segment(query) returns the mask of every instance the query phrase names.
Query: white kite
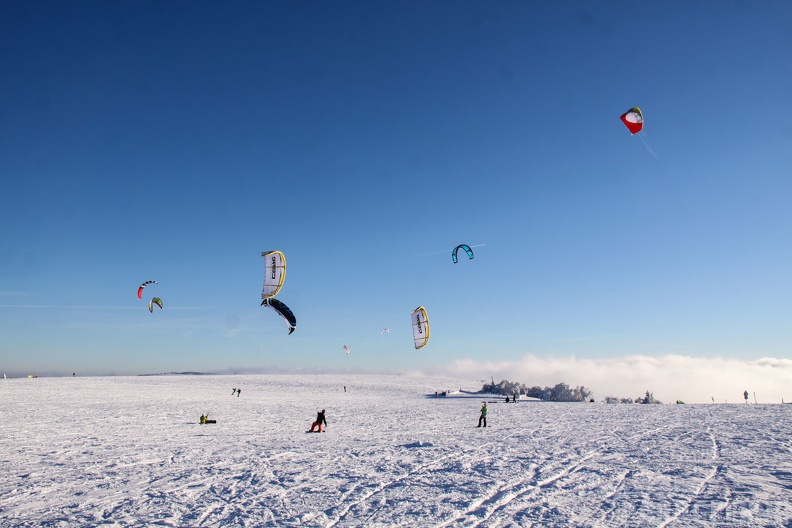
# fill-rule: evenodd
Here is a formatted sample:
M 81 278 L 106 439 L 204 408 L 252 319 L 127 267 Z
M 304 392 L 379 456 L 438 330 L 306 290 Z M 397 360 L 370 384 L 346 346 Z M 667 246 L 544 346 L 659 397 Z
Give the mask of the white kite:
M 265 271 L 263 287 L 261 297 L 263 299 L 268 299 L 277 295 L 284 283 L 286 270 L 285 256 L 279 251 L 270 251 L 261 253 L 265 260 Z
M 430 330 L 427 312 L 423 306 L 420 306 L 411 313 L 415 349 L 419 349 L 427 345 L 429 341 Z

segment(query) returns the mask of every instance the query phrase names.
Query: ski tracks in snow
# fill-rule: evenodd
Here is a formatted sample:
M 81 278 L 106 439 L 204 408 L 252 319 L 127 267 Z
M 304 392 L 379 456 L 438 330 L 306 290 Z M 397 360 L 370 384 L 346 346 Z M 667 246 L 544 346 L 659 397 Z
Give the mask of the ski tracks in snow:
M 649 429 L 637 428 L 626 434 L 609 434 L 563 449 L 558 446 L 551 456 L 525 473 L 524 478 L 503 483 L 495 483 L 485 490 L 463 510 L 435 525 L 440 528 L 457 525 L 474 527 L 533 524 L 564 524 L 573 526 L 654 525 L 664 528 L 688 517 L 714 519 L 720 516 L 731 504 L 729 488 L 715 483 L 722 466 L 720 444 L 714 427 L 708 425 L 702 430 L 685 430 L 671 423 Z M 678 452 L 678 460 L 670 457 L 662 472 L 652 471 L 644 461 L 652 451 Z M 586 495 L 588 508 L 570 508 L 563 496 L 571 494 Z M 647 481 L 655 486 L 668 488 L 670 498 L 664 502 L 652 498 L 656 493 L 642 483 Z M 597 495 L 591 487 L 592 475 L 601 479 L 595 490 L 611 489 L 608 493 Z M 673 489 L 693 488 L 688 494 L 680 494 Z M 628 453 L 627 457 L 614 457 L 614 453 Z M 642 506 L 634 509 L 633 501 Z M 629 516 L 623 512 L 635 509 Z
M 707 427 L 707 432 L 712 443 L 711 459 L 714 464 L 709 471 L 704 477 L 693 492 L 679 510 L 670 517 L 657 526 L 660 528 L 665 528 L 681 518 L 684 514 L 688 512 L 699 499 L 707 488 L 709 483 L 714 479 L 719 470 L 718 460 L 720 451 L 716 437 L 711 427 Z M 722 511 L 728 504 L 728 499 L 724 506 L 716 509 L 716 511 Z
M 555 451 L 539 465 L 535 463 L 525 477 L 514 482 L 494 485 L 484 494 L 472 502 L 466 510 L 457 512 L 452 518 L 436 525 L 437 528 L 443 528 L 457 524 L 473 527 L 486 527 L 512 523 L 515 519 L 536 520 L 531 518 L 534 511 L 544 508 L 544 498 L 540 496 L 544 491 L 557 486 L 563 486 L 564 479 L 580 471 L 588 462 L 597 458 L 605 451 L 608 443 L 616 437 L 610 433 L 592 440 L 580 439 L 584 444 L 574 443 L 564 450 Z M 659 432 L 663 428 L 627 437 L 632 440 Z M 619 475 L 615 486 L 616 490 L 631 472 L 627 471 Z M 543 427 L 539 427 L 531 433 L 531 437 L 535 436 Z M 596 446 L 592 450 L 591 443 Z
M 333 527 L 346 520 L 350 512 L 364 504 L 368 504 L 376 495 L 381 494 L 387 490 L 399 490 L 395 499 L 399 498 L 410 486 L 415 485 L 426 476 L 429 471 L 446 468 L 454 464 L 459 464 L 463 465 L 474 457 L 479 461 L 484 461 L 496 455 L 485 453 L 494 446 L 494 442 L 487 441 L 474 447 L 451 452 L 418 464 L 404 474 L 381 483 L 371 489 L 367 489 L 359 496 L 353 498 L 353 490 L 345 493 L 342 497 L 343 506 L 335 512 L 335 519 L 327 524 L 328 528 Z M 371 519 L 388 503 L 383 503 L 373 508 L 368 514 L 363 516 L 366 519 Z M 420 444 L 414 447 L 404 446 L 404 448 L 421 449 Z M 435 446 L 431 445 L 424 449 L 430 449 Z M 507 435 L 506 439 L 513 435 Z
M 457 381 L 442 382 L 387 376 L 219 376 L 196 378 L 125 378 L 22 381 L 8 385 L 0 406 L 6 425 L 0 448 L 0 526 L 94 526 L 99 525 L 240 527 L 277 526 L 331 528 L 367 526 L 501 527 L 534 526 L 608 527 L 617 526 L 677 527 L 684 526 L 790 526 L 792 478 L 790 405 L 622 405 L 541 403 L 491 404 L 488 428 L 475 428 L 480 401 L 423 398 L 435 386 L 460 386 Z M 304 435 L 305 423 L 326 406 L 331 429 L 327 434 Z M 219 419 L 216 425 L 198 426 L 196 416 L 208 409 Z M 228 388 L 244 383 L 242 399 L 228 397 Z

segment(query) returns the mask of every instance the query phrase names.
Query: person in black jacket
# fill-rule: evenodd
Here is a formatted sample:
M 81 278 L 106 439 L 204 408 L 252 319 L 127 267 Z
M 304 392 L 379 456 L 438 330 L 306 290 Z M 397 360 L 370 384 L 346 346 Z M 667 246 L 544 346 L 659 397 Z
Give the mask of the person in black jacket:
M 309 432 L 322 432 L 322 424 L 327 426 L 325 415 L 325 411 L 324 409 L 317 413 L 317 417 L 314 423 L 313 423 Z M 318 431 L 314 430 L 318 427 Z

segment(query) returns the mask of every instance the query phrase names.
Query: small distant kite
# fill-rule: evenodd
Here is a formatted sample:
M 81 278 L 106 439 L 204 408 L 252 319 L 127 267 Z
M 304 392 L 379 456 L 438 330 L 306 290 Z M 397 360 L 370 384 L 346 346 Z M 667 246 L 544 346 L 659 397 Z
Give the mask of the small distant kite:
M 643 127 L 644 119 L 640 108 L 636 106 L 632 108 L 620 116 L 621 120 L 633 135 L 641 131 Z
M 462 249 L 466 252 L 470 259 L 474 259 L 474 255 L 472 250 L 469 245 L 465 244 L 460 244 L 453 250 L 452 255 L 452 259 L 454 263 L 458 263 L 458 257 L 457 255 L 459 250 Z
M 389 328 L 385 328 L 381 331 L 381 335 L 384 335 L 386 333 L 390 333 L 390 329 Z
M 264 299 L 261 304 L 261 306 L 268 306 L 277 312 L 286 322 L 289 329 L 289 336 L 296 328 L 296 318 L 292 311 L 281 301 L 273 297 L 273 298 Z
M 641 139 L 647 151 L 656 159 L 659 159 L 646 139 L 646 134 L 643 130 L 644 118 L 642 112 L 639 107 L 636 106 L 621 115 L 621 120 L 633 135 L 638 135 Z
M 343 345 L 343 348 L 347 356 L 349 356 L 351 352 L 351 351 L 348 345 Z
M 155 297 L 149 302 L 148 307 L 149 311 L 153 313 L 153 309 L 154 305 L 156 305 L 160 307 L 161 310 L 163 308 L 163 304 L 162 300 L 158 297 Z
M 137 295 L 139 299 L 142 299 L 142 293 L 145 287 L 150 284 L 159 284 L 155 281 L 151 280 L 152 281 L 147 281 L 143 283 L 140 285 L 138 290 Z
M 428 344 L 430 330 L 427 312 L 423 306 L 420 306 L 411 313 L 415 349 L 420 349 Z

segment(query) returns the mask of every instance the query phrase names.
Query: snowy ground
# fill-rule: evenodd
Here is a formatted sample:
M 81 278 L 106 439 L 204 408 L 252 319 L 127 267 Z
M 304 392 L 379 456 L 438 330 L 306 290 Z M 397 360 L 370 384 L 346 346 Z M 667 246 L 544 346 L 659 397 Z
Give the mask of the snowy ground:
M 274 375 L 0 379 L 0 526 L 355 526 L 466 527 L 531 526 L 779 526 L 792 527 L 792 405 L 622 405 L 530 403 L 490 403 L 489 428 L 477 428 L 480 399 L 426 398 L 426 394 L 453 388 L 478 389 L 478 382 L 389 376 L 308 376 Z M 320 408 L 327 408 L 328 432 L 321 434 L 304 433 Z M 199 426 L 198 418 L 205 411 L 219 423 Z M 241 387 L 241 398 L 230 395 L 233 387 Z

